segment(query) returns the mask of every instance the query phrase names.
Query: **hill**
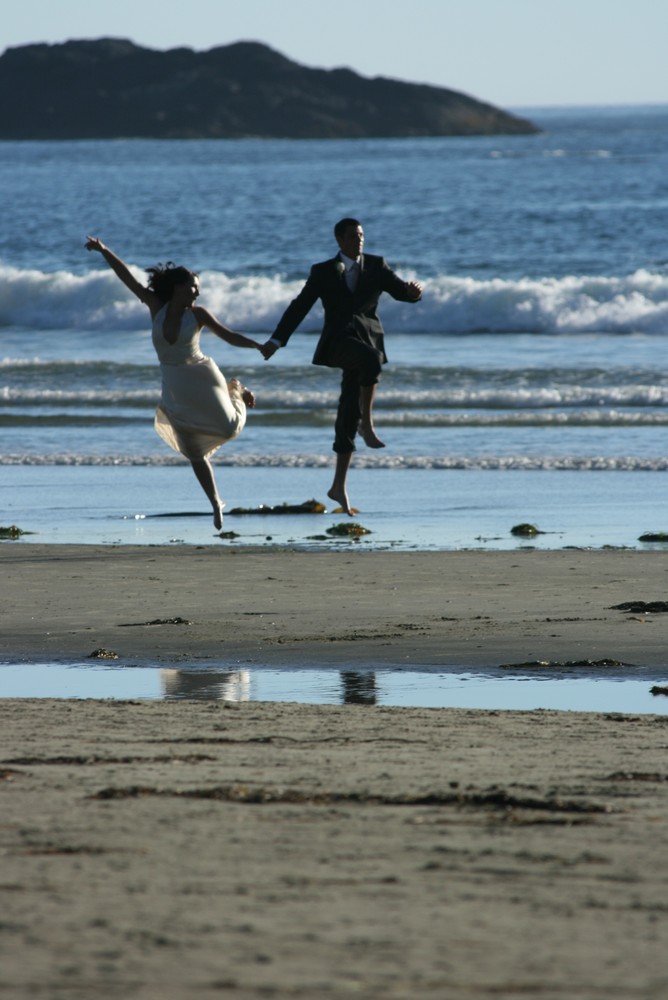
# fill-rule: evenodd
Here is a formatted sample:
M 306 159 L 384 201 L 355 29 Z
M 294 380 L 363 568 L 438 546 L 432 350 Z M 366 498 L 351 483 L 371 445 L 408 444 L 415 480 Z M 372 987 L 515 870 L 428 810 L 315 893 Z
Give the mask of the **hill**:
M 7 49 L 0 57 L 0 139 L 79 139 L 133 137 L 160 138 L 340 138 L 523 134 L 539 131 L 532 123 L 461 93 L 448 89 L 379 77 L 371 79 L 344 68 L 327 70 L 304 67 L 258 42 L 240 42 L 200 52 L 187 48 L 159 51 L 141 47 L 128 40 L 107 38 L 52 44 L 35 44 Z

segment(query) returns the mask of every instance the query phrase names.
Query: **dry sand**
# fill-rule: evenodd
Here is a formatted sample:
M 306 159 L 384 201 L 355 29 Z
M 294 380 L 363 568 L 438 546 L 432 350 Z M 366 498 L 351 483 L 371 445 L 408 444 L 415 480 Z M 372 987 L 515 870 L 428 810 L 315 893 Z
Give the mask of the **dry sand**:
M 668 717 L 210 702 L 147 703 L 33 700 L 0 700 L 0 997 L 10 1000 L 188 1000 L 277 998 L 386 1000 L 502 998 L 509 1000 L 663 1000 L 667 995 Z M 1 658 L 21 661 L 83 659 L 97 646 L 114 649 L 122 662 L 316 664 L 432 663 L 456 666 L 611 657 L 660 671 L 666 664 L 668 614 L 628 614 L 610 607 L 625 600 L 663 600 L 668 566 L 661 553 L 612 552 L 415 553 L 310 553 L 209 549 L 17 545 L 0 546 Z M 191 624 L 145 624 L 178 616 Z

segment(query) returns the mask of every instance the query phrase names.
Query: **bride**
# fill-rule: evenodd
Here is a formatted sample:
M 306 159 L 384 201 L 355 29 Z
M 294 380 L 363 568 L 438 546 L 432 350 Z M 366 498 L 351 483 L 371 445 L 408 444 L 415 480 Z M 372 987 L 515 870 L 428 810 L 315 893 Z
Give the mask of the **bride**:
M 146 269 L 150 279 L 145 287 L 132 274 L 127 265 L 98 238 L 89 236 L 85 244 L 86 250 L 99 252 L 120 280 L 149 308 L 152 321 L 152 338 L 160 363 L 162 379 L 162 393 L 155 417 L 155 431 L 171 447 L 189 460 L 197 478 L 212 505 L 214 526 L 221 530 L 224 503 L 220 499 L 209 457 L 222 444 L 236 437 L 246 424 L 246 407 L 254 408 L 255 396 L 235 378 L 227 382 L 214 361 L 201 352 L 199 342 L 202 328 L 207 328 L 231 346 L 262 350 L 262 344 L 224 326 L 205 308 L 195 305 L 199 292 L 199 278 L 187 269 L 170 263 Z

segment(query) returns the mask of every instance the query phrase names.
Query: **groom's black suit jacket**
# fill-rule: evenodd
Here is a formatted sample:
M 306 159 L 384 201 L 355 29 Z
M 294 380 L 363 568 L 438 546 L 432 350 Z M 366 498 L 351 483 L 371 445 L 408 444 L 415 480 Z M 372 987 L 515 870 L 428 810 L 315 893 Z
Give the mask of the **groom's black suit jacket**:
M 351 293 L 346 283 L 343 263 L 338 256 L 314 265 L 304 286 L 296 298 L 290 303 L 271 337 L 284 345 L 319 298 L 324 306 L 324 324 L 313 358 L 314 364 L 334 367 L 331 350 L 337 338 L 352 336 L 371 344 L 378 352 L 383 362 L 387 361 L 384 346 L 384 332 L 377 314 L 378 301 L 383 291 L 398 301 L 413 301 L 408 290 L 408 285 L 393 272 L 383 257 L 365 254 L 360 257 L 360 271 L 355 291 Z

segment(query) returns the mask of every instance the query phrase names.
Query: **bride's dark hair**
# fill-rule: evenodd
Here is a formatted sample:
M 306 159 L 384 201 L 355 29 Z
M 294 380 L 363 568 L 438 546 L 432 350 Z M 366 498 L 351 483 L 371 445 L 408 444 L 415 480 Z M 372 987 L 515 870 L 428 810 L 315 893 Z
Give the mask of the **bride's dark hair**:
M 178 266 L 169 260 L 165 265 L 161 264 L 145 269 L 149 276 L 148 287 L 164 303 L 170 301 L 173 295 L 175 286 L 182 284 L 196 277 L 195 273 L 182 266 Z

